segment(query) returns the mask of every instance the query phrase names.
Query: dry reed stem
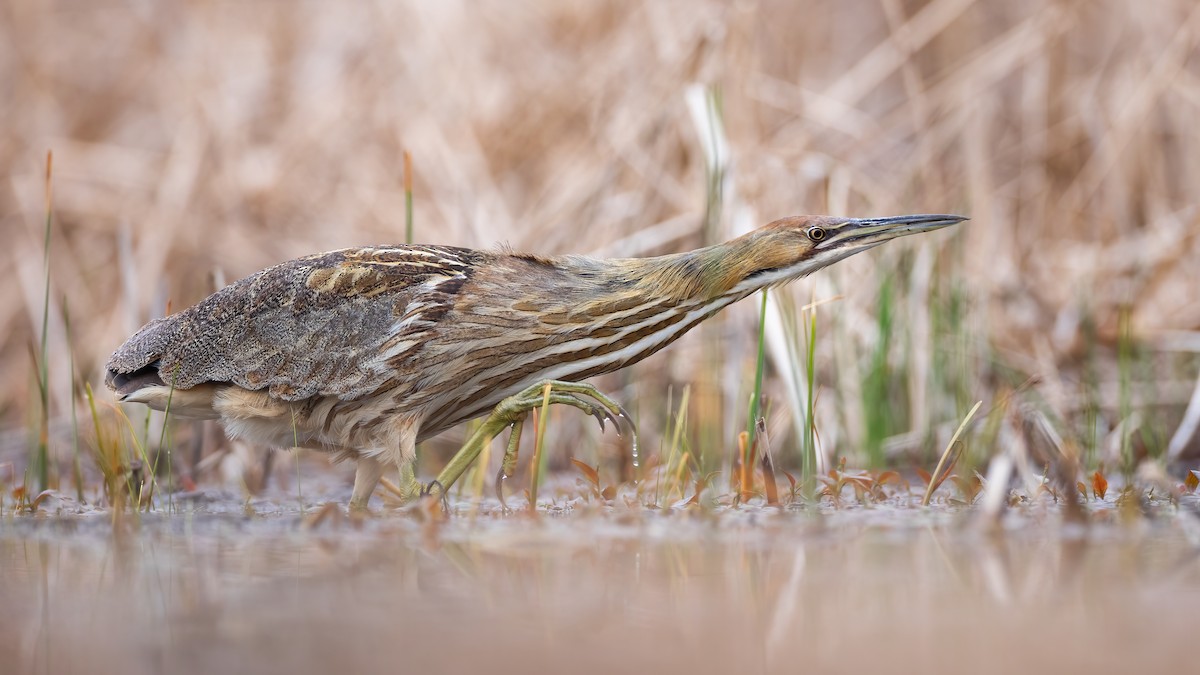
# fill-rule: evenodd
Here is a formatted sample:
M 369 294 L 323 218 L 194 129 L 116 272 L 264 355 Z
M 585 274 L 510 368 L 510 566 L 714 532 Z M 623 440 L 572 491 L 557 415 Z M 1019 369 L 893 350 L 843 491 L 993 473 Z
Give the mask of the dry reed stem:
M 861 0 L 835 3 L 611 2 L 557 3 L 533 0 L 478 7 L 428 4 L 217 4 L 170 2 L 97 12 L 12 0 L 0 25 L 1 164 L 0 216 L 17 291 L 0 296 L 0 380 L 0 461 L 22 461 L 30 412 L 28 346 L 36 339 L 40 309 L 41 158 L 48 147 L 55 152 L 55 225 L 51 245 L 52 304 L 70 305 L 77 370 L 96 388 L 107 353 L 143 321 L 206 296 L 216 278 L 235 279 L 286 258 L 319 250 L 404 239 L 405 176 L 413 180 L 415 240 L 481 247 L 502 243 L 542 253 L 655 254 L 699 245 L 706 195 L 704 149 L 685 101 L 690 86 L 720 93 L 728 188 L 720 238 L 787 213 L 824 212 L 866 215 L 960 210 L 974 219 L 957 233 L 892 244 L 772 296 L 768 396 L 800 411 L 803 400 L 784 326 L 806 297 L 842 295 L 818 344 L 816 417 L 826 452 L 860 458 L 865 402 L 859 385 L 879 336 L 877 302 L 881 279 L 895 279 L 896 334 L 887 361 L 899 384 L 891 390 L 896 438 L 953 415 L 960 401 L 984 398 L 1032 373 L 1054 378 L 1054 410 L 1081 439 L 1087 401 L 1097 400 L 1100 435 L 1122 423 L 1116 406 L 1118 315 L 1129 305 L 1134 338 L 1200 330 L 1200 235 L 1200 133 L 1200 10 L 1187 0 L 1151 3 L 936 0 L 923 4 Z M 599 381 L 604 391 L 638 381 L 641 432 L 650 448 L 666 426 L 665 390 L 692 382 L 702 344 L 692 335 L 624 375 Z M 1191 396 L 1152 383 L 1193 383 L 1196 363 L 1148 343 L 1132 394 L 1144 427 L 1170 439 Z M 737 306 L 717 320 L 724 352 L 722 399 L 742 401 L 753 359 L 754 308 Z M 52 443 L 69 440 L 70 373 L 51 371 Z M 579 435 L 585 421 L 566 416 L 548 431 L 547 448 Z M 65 364 L 65 327 L 51 306 L 48 351 Z M 795 457 L 795 438 L 775 437 L 780 463 Z M 953 295 L 964 303 L 954 325 L 942 322 Z M 435 453 L 454 447 L 460 431 L 426 445 Z M 937 449 L 909 442 L 915 456 Z M 407 151 L 420 175 L 404 170 Z M 714 442 L 732 452 L 733 436 Z

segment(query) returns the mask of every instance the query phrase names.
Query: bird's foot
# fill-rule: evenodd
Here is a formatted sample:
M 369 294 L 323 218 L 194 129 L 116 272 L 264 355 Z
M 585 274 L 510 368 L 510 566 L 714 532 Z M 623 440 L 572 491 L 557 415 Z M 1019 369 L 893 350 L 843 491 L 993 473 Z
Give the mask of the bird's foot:
M 401 499 L 406 502 L 416 499 L 424 495 L 426 486 L 424 486 L 416 479 L 414 462 L 410 461 L 402 465 L 399 469 L 399 479 L 398 492 Z
M 506 503 L 503 490 L 503 482 L 515 472 L 518 456 L 519 447 L 524 421 L 524 414 L 512 424 L 509 438 L 503 458 L 495 480 L 495 492 L 501 506 L 502 513 L 507 514 L 510 510 Z
M 380 485 L 397 501 L 401 504 L 406 504 L 414 501 L 423 496 L 426 487 L 416 480 L 414 476 L 408 479 L 403 479 L 397 484 L 392 482 L 386 478 L 380 478 Z
M 393 483 L 385 477 L 379 478 L 379 483 L 388 493 L 402 504 L 408 504 L 420 498 L 424 493 L 425 487 L 417 479 L 415 475 L 415 461 L 410 461 L 400 464 L 398 471 L 398 483 Z
M 448 489 L 437 478 L 429 483 L 420 487 L 419 497 L 423 499 L 428 498 L 439 499 L 442 507 L 445 512 L 449 512 Z
M 604 431 L 606 422 L 612 422 L 620 435 L 622 426 L 627 425 L 631 431 L 635 458 L 637 454 L 637 439 L 636 430 L 631 417 L 620 404 L 602 393 L 592 385 L 585 383 L 545 380 L 501 401 L 477 431 L 450 461 L 439 475 L 437 483 L 448 489 L 479 455 L 485 445 L 506 428 L 513 427 L 518 441 L 520 434 L 516 430 L 529 412 L 547 405 L 568 405 L 595 417 Z M 515 440 L 510 438 L 510 448 L 506 453 L 504 467 L 510 471 L 515 465 Z M 507 475 L 503 468 L 501 475 Z M 500 497 L 503 506 L 502 493 Z
M 440 496 L 445 494 L 446 490 L 439 481 L 435 479 L 429 483 L 421 487 L 419 497 L 436 496 Z
M 601 392 L 591 384 L 549 380 L 531 386 L 524 390 L 503 400 L 493 412 L 493 418 L 501 417 L 509 420 L 506 426 L 515 424 L 519 420 L 523 420 L 527 413 L 546 404 L 552 405 L 559 404 L 574 407 L 596 418 L 603 433 L 606 422 L 612 422 L 620 436 L 622 424 L 628 424 L 636 437 L 636 429 L 628 412 L 617 402 Z

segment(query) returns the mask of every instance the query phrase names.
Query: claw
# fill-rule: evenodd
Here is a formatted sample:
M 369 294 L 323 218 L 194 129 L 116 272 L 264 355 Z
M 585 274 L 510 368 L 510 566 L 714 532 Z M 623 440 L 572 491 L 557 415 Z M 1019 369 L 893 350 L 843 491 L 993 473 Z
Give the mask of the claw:
M 617 429 L 618 435 L 620 434 L 619 427 L 619 422 L 612 412 L 602 405 L 596 405 L 588 401 L 584 401 L 580 397 L 576 397 L 587 404 L 590 408 L 590 415 L 597 419 L 599 425 L 602 433 L 606 432 L 606 422 L 611 422 Z
M 615 426 L 619 426 L 619 421 L 616 415 L 615 415 L 610 411 L 606 408 L 603 409 L 603 414 L 606 420 L 611 423 Z
M 613 418 L 613 423 L 616 428 L 618 436 L 621 436 L 621 430 L 623 426 L 628 425 L 636 440 L 637 431 L 636 426 L 630 414 L 619 404 L 617 404 L 618 412 L 617 416 Z
M 420 493 L 420 497 L 431 496 L 435 486 L 438 488 L 439 494 L 445 494 L 445 488 L 436 478 L 429 483 L 422 486 Z
M 503 514 L 509 512 L 503 492 L 503 481 L 507 478 L 503 466 L 497 473 L 495 483 L 495 489 L 496 495 L 501 505 Z
M 619 416 L 623 418 L 627 421 L 630 426 L 631 430 L 636 431 L 636 426 L 634 422 L 632 417 L 624 407 L 617 403 L 617 405 L 619 412 Z
M 435 479 L 423 486 L 420 492 L 420 497 L 425 497 L 436 496 L 440 498 L 442 509 L 449 514 L 450 507 L 449 503 L 448 492 L 443 484 L 439 480 Z M 435 496 L 435 485 L 437 491 Z

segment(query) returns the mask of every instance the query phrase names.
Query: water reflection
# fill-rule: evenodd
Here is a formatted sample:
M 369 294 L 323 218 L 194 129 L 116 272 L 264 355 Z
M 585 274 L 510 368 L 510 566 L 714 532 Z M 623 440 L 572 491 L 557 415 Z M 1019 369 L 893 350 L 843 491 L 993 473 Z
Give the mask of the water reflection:
M 852 512 L 822 515 L 746 512 L 713 518 L 687 513 L 634 513 L 450 521 L 439 525 L 418 517 L 384 517 L 356 524 L 337 514 L 308 529 L 298 516 L 248 517 L 205 514 L 144 518 L 138 527 L 113 528 L 103 518 L 6 520 L 0 527 L 0 672 L 13 673 L 406 672 L 417 669 L 445 672 L 625 672 L 633 669 L 676 672 L 860 672 L 894 668 L 932 672 L 1008 672 L 1017 667 L 1113 672 L 1188 665 L 1193 613 L 1200 598 L 1200 564 L 1188 536 L 1192 515 L 1179 514 L 1131 524 L 1070 529 L 1038 518 L 1000 532 L 982 532 L 951 513 L 860 518 Z

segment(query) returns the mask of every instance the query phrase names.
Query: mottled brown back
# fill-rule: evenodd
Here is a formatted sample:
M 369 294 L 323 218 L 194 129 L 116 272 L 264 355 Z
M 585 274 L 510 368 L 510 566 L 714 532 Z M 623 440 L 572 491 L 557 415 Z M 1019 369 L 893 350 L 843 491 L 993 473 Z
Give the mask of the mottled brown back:
M 147 324 L 114 353 L 106 366 L 111 374 L 129 375 L 153 367 L 163 382 L 184 390 L 205 382 L 228 382 L 253 390 L 268 388 L 272 396 L 293 402 L 318 395 L 352 399 L 372 393 L 388 378 L 387 366 L 377 358 L 389 342 L 420 339 L 447 308 L 484 254 L 467 249 L 435 246 L 399 246 L 341 250 L 293 260 L 262 271 L 218 291 L 195 306 Z

